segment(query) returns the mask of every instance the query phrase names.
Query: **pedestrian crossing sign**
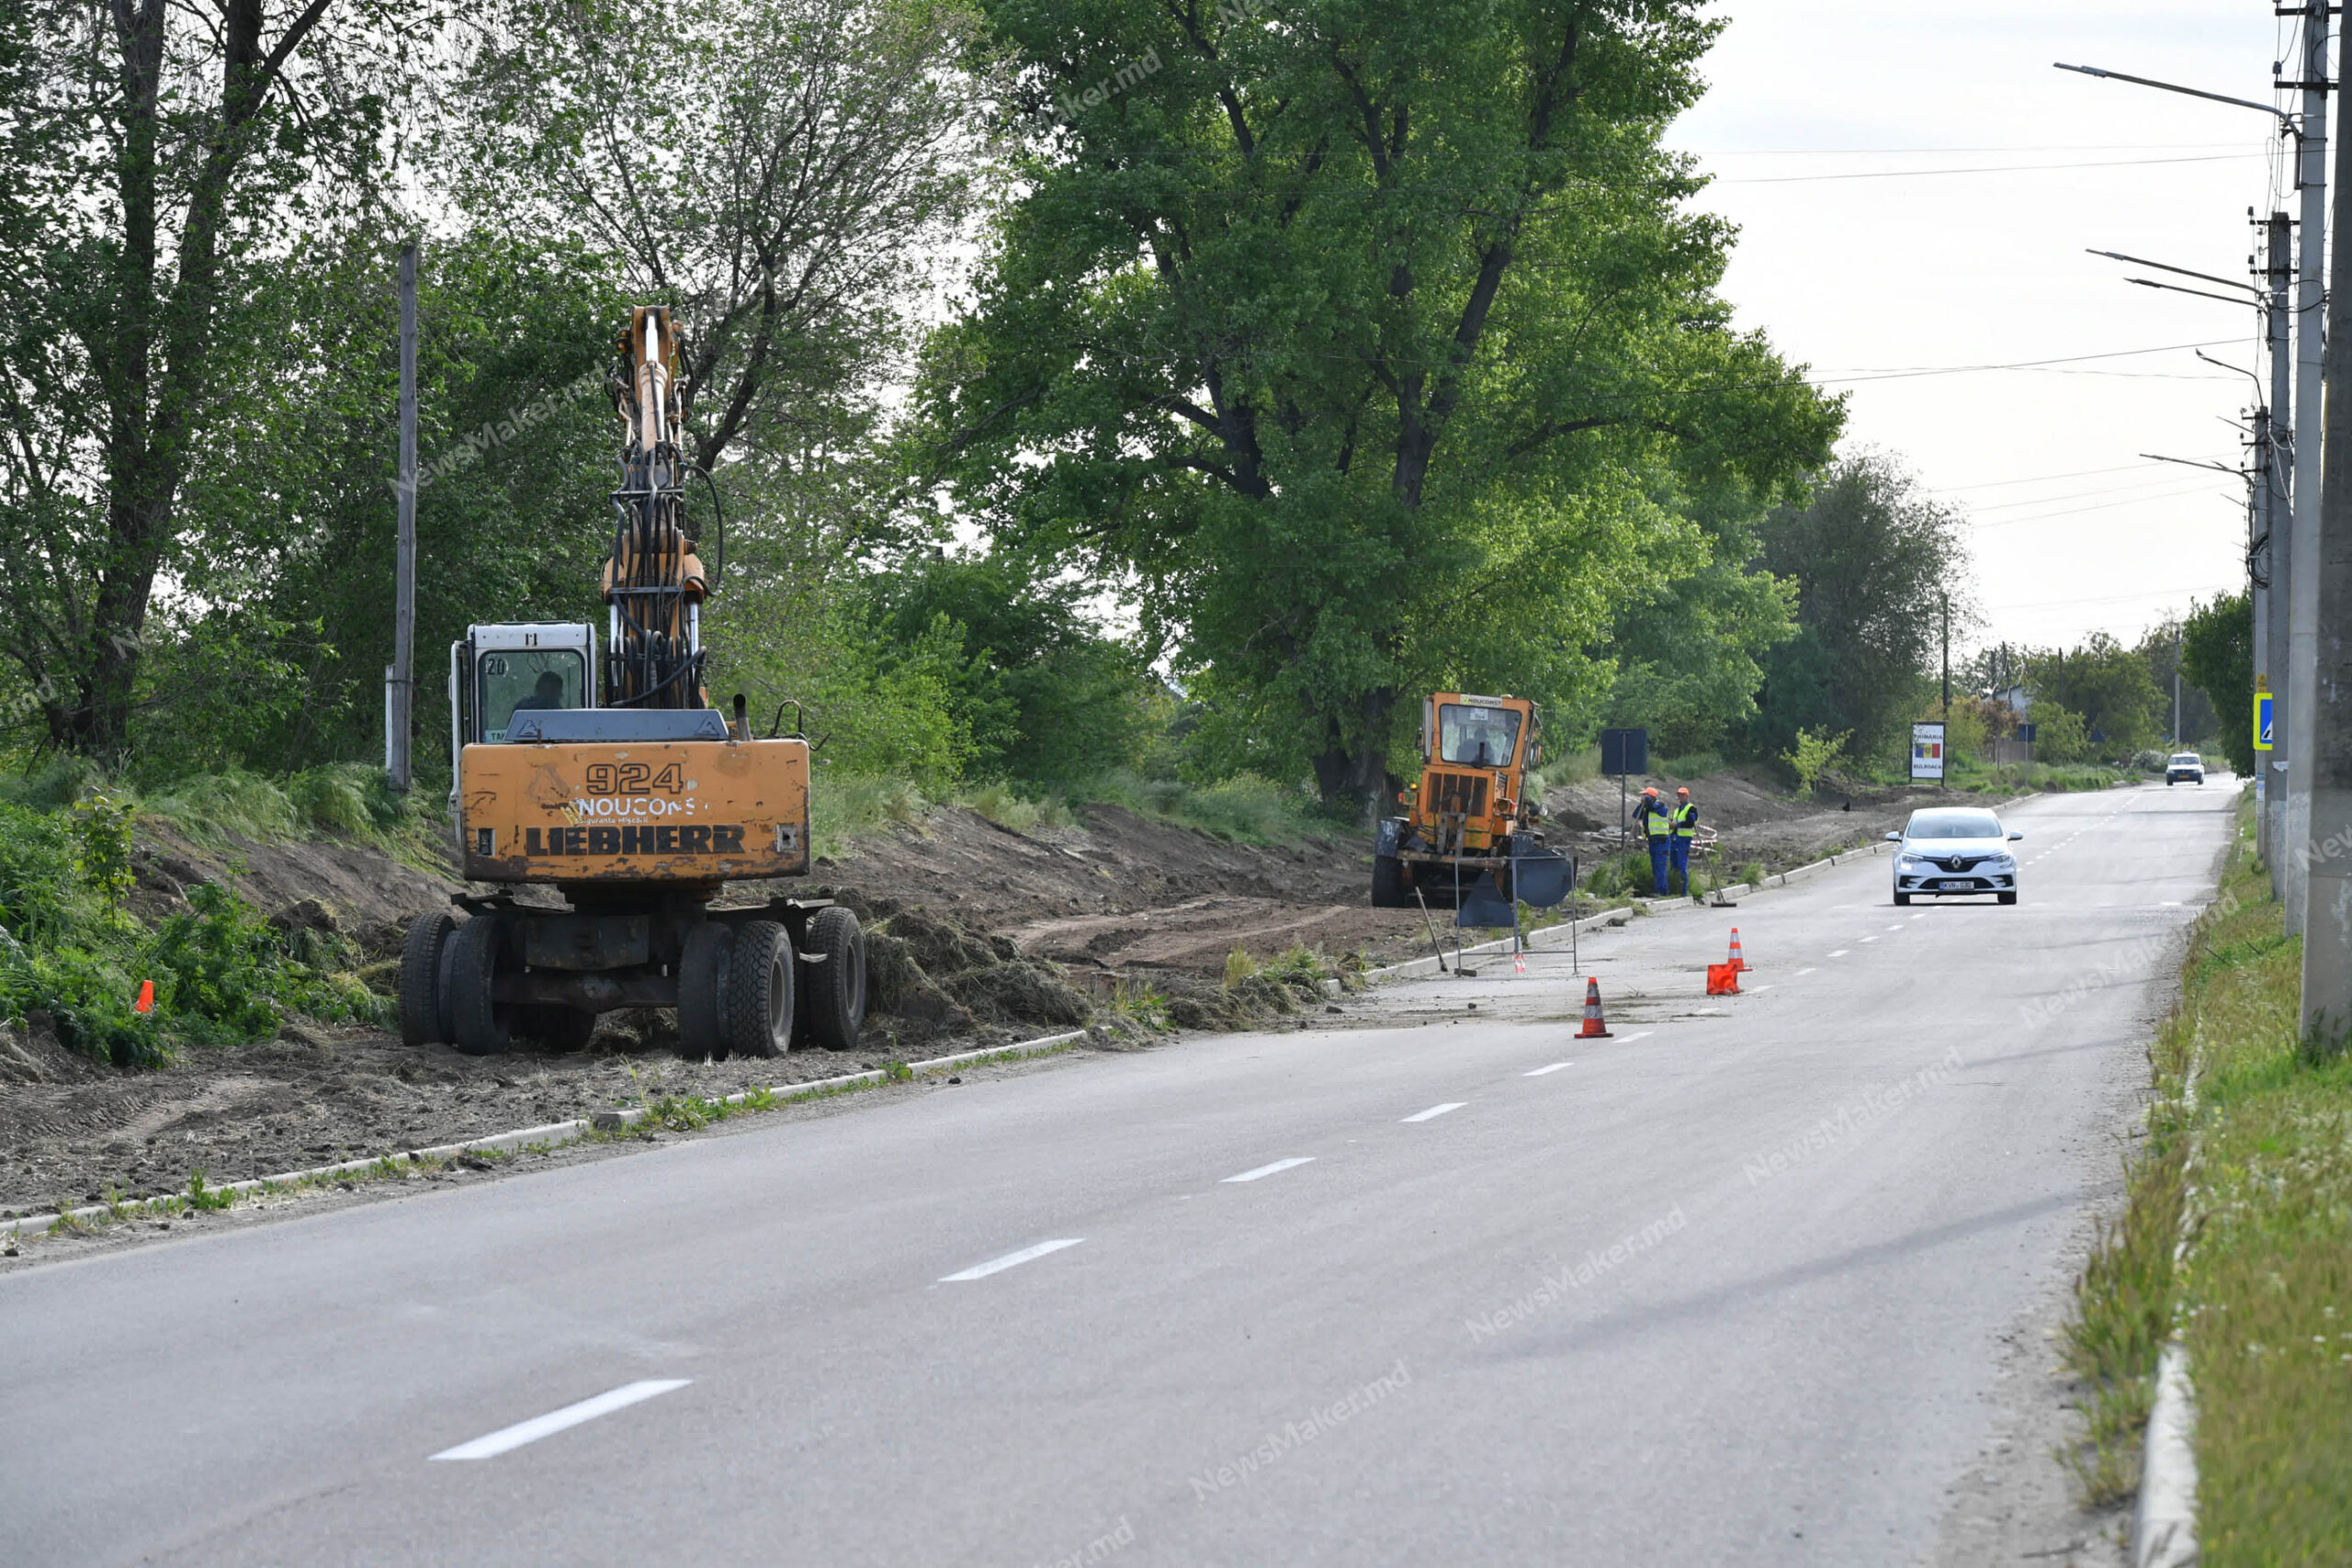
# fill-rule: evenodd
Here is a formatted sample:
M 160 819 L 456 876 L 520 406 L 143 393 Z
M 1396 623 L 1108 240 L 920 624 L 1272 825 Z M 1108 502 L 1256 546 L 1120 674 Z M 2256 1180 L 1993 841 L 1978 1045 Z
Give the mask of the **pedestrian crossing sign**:
M 2253 715 L 2254 731 L 2254 747 L 2258 751 L 2267 751 L 2274 749 L 2273 694 L 2267 692 L 2256 692 L 2255 695 Z

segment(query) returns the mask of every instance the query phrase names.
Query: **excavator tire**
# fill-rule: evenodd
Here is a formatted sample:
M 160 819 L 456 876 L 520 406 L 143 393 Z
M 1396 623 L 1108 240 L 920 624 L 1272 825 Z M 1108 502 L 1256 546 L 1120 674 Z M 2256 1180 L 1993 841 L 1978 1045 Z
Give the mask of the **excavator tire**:
M 692 929 L 685 938 L 678 968 L 679 998 L 676 1009 L 683 1053 L 688 1056 L 723 1056 L 729 1054 L 731 1039 L 729 1024 L 728 980 L 734 933 L 725 922 L 707 920 Z
M 779 922 L 754 919 L 738 924 L 729 967 L 727 992 L 728 1033 L 733 1051 L 747 1056 L 781 1057 L 790 1047 L 795 1020 L 795 960 L 788 933 Z
M 451 1043 L 458 1051 L 474 1055 L 501 1055 L 511 1047 L 509 1020 L 492 999 L 501 922 L 493 916 L 478 916 L 459 927 L 450 941 L 450 962 L 447 978 L 449 1012 L 453 1027 Z
M 457 928 L 455 919 L 447 908 L 418 916 L 411 921 L 405 938 L 399 977 L 399 1009 L 402 1043 L 412 1047 L 447 1042 L 451 1033 L 440 989 L 443 948 Z
M 816 1043 L 830 1051 L 856 1050 L 865 1010 L 866 984 L 865 945 L 859 922 L 854 911 L 835 905 L 818 910 L 808 923 L 807 946 L 813 961 L 802 970 L 799 980 L 804 991 L 809 1028 Z

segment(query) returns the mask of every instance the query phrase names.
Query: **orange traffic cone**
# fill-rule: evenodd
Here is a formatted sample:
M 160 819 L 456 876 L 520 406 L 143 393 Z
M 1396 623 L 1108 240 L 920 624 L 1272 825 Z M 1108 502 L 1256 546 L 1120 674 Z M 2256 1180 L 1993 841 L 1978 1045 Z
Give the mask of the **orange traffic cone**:
M 1577 1039 L 1614 1038 L 1606 1027 L 1604 1012 L 1596 977 L 1589 977 L 1583 1025 Z
M 141 1014 L 145 1014 L 153 1011 L 154 1004 L 154 988 L 153 980 L 142 980 L 134 1007 L 134 1011 Z
M 1706 995 L 1710 997 L 1741 995 L 1738 985 L 1738 966 L 1733 964 L 1707 964 Z
M 1745 962 L 1738 929 L 1735 927 L 1730 931 L 1728 962 L 1729 967 L 1736 973 L 1747 971 L 1749 967 Z

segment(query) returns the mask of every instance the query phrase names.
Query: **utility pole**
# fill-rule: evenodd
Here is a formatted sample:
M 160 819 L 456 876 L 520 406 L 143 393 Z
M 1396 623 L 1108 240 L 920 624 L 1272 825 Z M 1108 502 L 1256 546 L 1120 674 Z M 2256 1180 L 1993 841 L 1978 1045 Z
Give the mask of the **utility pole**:
M 2304 833 L 2296 837 L 2287 858 L 2302 865 L 2308 897 L 2303 925 L 2301 1023 L 2303 1040 L 2325 1048 L 2341 1047 L 2352 1018 L 2352 259 L 2340 245 L 2331 262 L 2330 324 L 2333 330 L 2325 378 L 2334 397 L 2326 420 L 2328 436 L 2320 536 L 2309 541 L 2314 616 L 2312 701 L 2306 709 L 2309 743 L 2296 752 L 2310 788 Z M 2337 223 L 2351 220 L 2352 144 L 2338 152 Z
M 1942 660 L 1940 716 L 1944 724 L 1944 765 L 1939 775 L 1939 789 L 1947 788 L 1951 761 L 1951 732 L 1950 646 L 1950 608 L 1948 592 L 1939 591 L 1942 633 L 1941 637 Z
M 2312 773 L 2311 719 L 2315 703 L 2322 461 L 2322 354 L 2327 231 L 2326 180 L 2329 0 L 2306 0 L 2299 51 L 2302 101 L 2299 183 L 2301 202 L 2296 332 L 2294 518 L 2288 606 L 2287 722 L 2287 807 L 2278 857 L 2286 874 L 2282 895 L 2286 931 L 2292 936 L 2304 931 L 2311 864 L 2301 847 L 2310 842 Z
M 412 785 L 412 725 L 415 585 L 416 400 L 417 333 L 416 313 L 417 240 L 411 238 L 402 244 L 399 265 L 400 321 L 400 361 L 394 655 L 386 671 L 385 722 L 385 766 L 394 788 L 405 793 Z
M 2261 454 L 2267 478 L 2261 491 L 2263 539 L 2254 553 L 2260 572 L 2253 577 L 2255 615 L 2254 653 L 2256 690 L 2274 694 L 2274 715 L 2283 708 L 2287 648 L 2286 589 L 2290 580 L 2290 547 L 2293 531 L 2290 498 L 2290 307 L 2292 225 L 2285 211 L 2273 211 L 2267 221 L 2266 278 L 2271 292 L 2266 330 L 2270 356 L 2271 392 L 2267 415 L 2260 427 L 2267 438 Z M 2256 757 L 2257 850 L 2267 871 L 2274 897 L 2284 898 L 2284 881 L 2274 851 L 2284 830 L 2284 778 L 2270 766 L 2276 752 Z
M 2180 663 L 2182 641 L 2182 626 L 2177 623 L 2175 655 L 2173 748 L 2177 750 L 2181 747 L 2182 714 L 2182 694 Z

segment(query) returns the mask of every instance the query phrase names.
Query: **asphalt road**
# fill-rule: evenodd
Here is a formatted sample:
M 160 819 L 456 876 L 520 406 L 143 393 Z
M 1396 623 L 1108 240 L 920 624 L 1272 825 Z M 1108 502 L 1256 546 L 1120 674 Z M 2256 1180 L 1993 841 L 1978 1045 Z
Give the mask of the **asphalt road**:
M 2026 832 L 2022 903 L 1892 908 L 1883 858 L 1845 866 L 1723 913 L 1646 919 L 1585 945 L 1617 1038 L 1572 1041 L 1583 988 L 1561 954 L 1383 991 L 1387 1027 L 1194 1039 L 604 1161 L 18 1272 L 0 1280 L 0 1557 L 10 1562 L 225 1563 L 1897 1563 L 1931 1550 L 1947 1488 L 1986 1440 L 1999 1337 L 2064 1271 L 2091 1189 L 2111 1177 L 2150 1015 L 2229 831 L 2229 787 L 2038 798 L 2008 815 Z M 1741 998 L 1706 1002 L 1698 975 L 1737 920 L 1752 971 Z M 520 1425 L 608 1393 L 560 1429 Z

